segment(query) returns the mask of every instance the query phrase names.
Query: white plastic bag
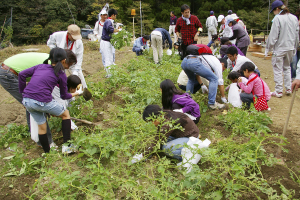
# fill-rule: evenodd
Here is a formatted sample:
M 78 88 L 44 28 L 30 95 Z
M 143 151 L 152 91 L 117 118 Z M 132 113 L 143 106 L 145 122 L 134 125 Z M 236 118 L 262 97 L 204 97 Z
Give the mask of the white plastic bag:
M 191 148 L 188 148 L 184 147 L 181 151 L 181 155 L 183 159 L 182 162 L 181 162 L 176 165 L 180 166 L 185 167 L 188 174 L 192 169 L 192 165 L 194 164 L 197 164 L 200 160 L 202 156 L 201 155 L 197 153 L 197 149 L 210 147 L 209 146 L 211 142 L 210 140 L 206 139 L 203 141 L 202 141 L 199 139 L 194 137 L 190 137 L 188 143 L 187 141 L 187 145 Z
M 240 96 L 239 87 L 238 89 L 237 83 L 232 83 L 230 86 L 228 94 L 228 102 L 234 106 L 235 107 L 239 107 L 239 109 L 242 105 L 242 102 Z
M 168 49 L 166 53 L 168 54 L 166 55 L 172 55 L 172 50 L 170 49 Z
M 36 142 L 40 141 L 39 140 L 38 131 L 38 125 L 37 123 L 31 115 L 30 116 L 30 125 L 31 139 Z

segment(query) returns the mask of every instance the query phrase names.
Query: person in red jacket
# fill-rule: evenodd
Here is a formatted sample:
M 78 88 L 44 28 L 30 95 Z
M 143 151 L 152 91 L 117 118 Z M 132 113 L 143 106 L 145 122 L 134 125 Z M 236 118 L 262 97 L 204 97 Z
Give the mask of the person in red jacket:
M 193 44 L 197 44 L 199 31 L 198 28 L 202 28 L 202 25 L 200 21 L 197 17 L 198 16 L 192 15 L 190 13 L 190 7 L 185 4 L 181 6 L 181 10 L 182 16 L 177 21 L 175 29 L 175 32 L 178 38 L 182 39 L 183 43 L 182 42 L 181 48 L 183 52 L 181 58 L 183 59 L 186 55 L 186 49 L 188 45 Z M 179 34 L 179 33 L 181 33 L 181 38 Z

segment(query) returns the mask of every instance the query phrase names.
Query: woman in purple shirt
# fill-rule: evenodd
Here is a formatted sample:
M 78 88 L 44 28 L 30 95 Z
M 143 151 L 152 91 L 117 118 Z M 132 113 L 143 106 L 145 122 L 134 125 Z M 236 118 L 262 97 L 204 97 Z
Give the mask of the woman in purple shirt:
M 172 81 L 168 79 L 167 79 L 162 82 L 161 82 L 160 86 L 162 93 L 162 104 L 164 109 L 167 110 L 172 110 L 176 112 L 180 112 L 185 114 L 191 118 L 194 122 L 196 125 L 199 121 L 201 116 L 200 114 L 200 110 L 199 106 L 191 97 L 188 93 L 184 93 L 177 89 Z
M 51 94 L 55 86 L 59 85 L 61 98 L 64 99 L 69 99 L 83 93 L 82 88 L 74 93 L 68 93 L 67 82 L 67 77 L 63 70 L 70 67 L 65 50 L 60 48 L 55 48 L 50 51 L 49 58 L 42 64 L 24 70 L 19 73 L 19 90 L 23 97 L 23 104 L 31 115 L 38 125 L 39 140 L 45 152 L 48 153 L 50 149 L 46 132 L 47 127 L 46 124 L 46 113 L 63 118 L 62 119 L 62 128 L 64 143 L 68 142 L 70 140 L 71 124 L 69 111 L 62 105 L 53 99 Z M 74 147 L 72 144 L 68 146 L 63 144 L 62 148 L 62 153 L 70 153 L 74 151 Z M 26 86 L 26 78 L 31 77 L 30 81 Z M 51 65 L 47 64 L 49 59 L 51 61 Z

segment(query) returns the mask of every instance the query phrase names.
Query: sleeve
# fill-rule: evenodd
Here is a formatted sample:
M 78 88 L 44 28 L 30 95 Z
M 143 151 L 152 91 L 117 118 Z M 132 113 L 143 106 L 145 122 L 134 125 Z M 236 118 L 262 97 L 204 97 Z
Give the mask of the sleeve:
M 113 33 L 114 32 L 114 28 L 112 23 L 113 22 L 109 21 L 110 23 L 107 28 L 108 33 Z
M 234 30 L 233 31 L 233 36 L 228 39 L 231 40 L 232 40 L 237 38 L 238 30 L 238 29 Z
M 196 21 L 195 25 L 197 29 L 199 28 L 203 28 L 203 27 L 199 19 L 195 16 L 196 17 Z
M 208 27 L 208 22 L 209 18 L 207 18 L 206 23 L 206 27 Z
M 169 45 L 169 49 L 172 49 L 172 41 L 170 35 L 168 31 L 164 30 L 164 32 L 167 38 Z
M 278 39 L 280 31 L 279 31 L 280 29 L 280 25 L 278 17 L 275 17 L 275 18 L 271 27 L 271 30 L 268 37 L 265 49 L 265 52 L 268 53 L 270 51 L 272 51 L 274 46 Z
M 298 26 L 299 22 L 297 20 L 296 30 L 296 34 L 295 47 L 295 51 L 296 53 L 299 46 L 299 30 L 300 32 L 299 28 L 299 24 Z
M 51 49 L 55 48 L 56 46 L 57 48 L 56 41 L 55 33 L 54 33 L 51 35 L 50 36 L 47 42 L 47 46 Z
M 99 32 L 99 22 L 98 20 L 95 24 L 94 30 L 94 34 L 98 34 L 97 35 L 99 34 L 98 30 Z
M 252 92 L 254 83 L 254 81 L 252 81 L 247 85 L 246 85 L 242 82 L 238 83 L 240 88 L 246 93 L 248 93 L 248 94 Z M 248 81 L 249 83 L 249 80 Z
M 178 19 L 176 23 L 175 29 L 175 33 L 178 32 L 180 33 L 181 29 L 180 24 L 180 20 Z
M 31 77 L 33 75 L 36 68 L 36 66 L 29 68 L 24 70 L 20 72 L 18 76 L 19 84 L 19 93 L 20 91 L 21 95 L 26 87 L 26 79 L 27 77 Z
M 218 23 L 216 17 L 214 17 L 214 21 L 216 29 L 218 27 Z
M 65 100 L 66 99 L 71 99 L 72 97 L 72 96 L 69 92 L 68 94 L 67 82 L 67 78 L 65 73 L 61 73 L 59 77 L 59 82 L 60 94 L 61 98 Z
M 177 17 L 175 17 L 175 25 L 177 22 Z
M 300 80 L 300 59 L 297 64 L 296 76 L 295 80 L 296 79 Z
M 77 62 L 75 66 L 73 67 L 76 69 L 81 69 L 83 59 L 83 55 L 84 49 L 83 44 L 81 40 L 80 41 L 79 39 L 80 43 L 78 47 L 78 49 L 76 53 Z M 75 42 L 77 42 L 76 40 Z
M 209 63 L 213 69 L 215 74 L 218 78 L 218 85 L 224 85 L 224 82 L 222 72 L 222 65 L 218 59 L 216 57 L 212 56 L 207 56 L 205 57 L 209 59 L 207 59 Z

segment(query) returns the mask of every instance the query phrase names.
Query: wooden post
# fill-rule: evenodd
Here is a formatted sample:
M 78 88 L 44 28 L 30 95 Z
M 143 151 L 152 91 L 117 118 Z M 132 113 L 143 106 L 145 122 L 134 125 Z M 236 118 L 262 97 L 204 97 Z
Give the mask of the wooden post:
M 134 22 L 134 15 L 133 17 L 133 39 L 135 39 L 135 35 Z

